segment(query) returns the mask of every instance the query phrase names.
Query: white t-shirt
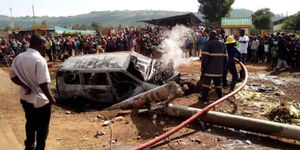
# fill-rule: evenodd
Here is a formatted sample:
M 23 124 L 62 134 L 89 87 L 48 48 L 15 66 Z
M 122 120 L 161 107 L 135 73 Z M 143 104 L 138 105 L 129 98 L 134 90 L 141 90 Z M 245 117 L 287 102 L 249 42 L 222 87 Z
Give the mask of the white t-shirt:
M 238 50 L 243 54 L 243 53 L 247 54 L 248 45 L 249 39 L 250 38 L 246 35 L 242 36 L 240 36 L 239 39 L 239 41 L 246 41 L 246 43 L 242 43 L 240 42 Z
M 269 52 L 269 45 L 268 44 L 264 44 L 264 50 L 265 52 Z
M 20 98 L 34 105 L 35 109 L 43 106 L 49 103 L 49 101 L 45 95 L 41 90 L 39 86 L 41 84 L 47 82 L 51 82 L 50 76 L 48 68 L 46 59 L 42 57 L 38 51 L 34 49 L 28 48 L 26 52 L 19 54 L 13 61 L 10 73 L 10 77 L 12 78 L 16 76 L 26 85 L 31 88 L 32 92 L 30 94 L 26 95 L 24 94 L 26 93 L 25 89 L 21 87 L 20 92 Z

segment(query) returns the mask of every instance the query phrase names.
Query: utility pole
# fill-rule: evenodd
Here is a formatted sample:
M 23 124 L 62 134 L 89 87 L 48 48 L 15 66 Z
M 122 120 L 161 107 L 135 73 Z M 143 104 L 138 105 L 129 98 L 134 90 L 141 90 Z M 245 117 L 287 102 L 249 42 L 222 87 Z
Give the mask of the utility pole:
M 12 15 L 12 8 L 10 8 L 10 17 L 11 21 L 10 19 L 10 25 L 13 30 L 14 28 L 14 19 Z
M 32 5 L 33 16 L 34 26 L 34 33 L 36 33 L 36 27 L 35 16 L 34 9 L 34 5 Z

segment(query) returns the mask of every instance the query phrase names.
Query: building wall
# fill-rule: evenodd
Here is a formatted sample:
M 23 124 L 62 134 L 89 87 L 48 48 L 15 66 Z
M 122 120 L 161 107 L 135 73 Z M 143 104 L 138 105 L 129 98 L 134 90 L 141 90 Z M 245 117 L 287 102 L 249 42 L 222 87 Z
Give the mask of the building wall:
M 250 28 L 224 28 L 225 32 L 226 35 L 235 34 L 239 34 L 240 30 L 243 29 L 244 29 L 246 34 L 249 35 L 250 33 Z
M 274 31 L 278 31 L 282 30 L 282 28 L 284 24 L 285 23 L 281 23 L 281 24 L 274 25 L 273 28 Z

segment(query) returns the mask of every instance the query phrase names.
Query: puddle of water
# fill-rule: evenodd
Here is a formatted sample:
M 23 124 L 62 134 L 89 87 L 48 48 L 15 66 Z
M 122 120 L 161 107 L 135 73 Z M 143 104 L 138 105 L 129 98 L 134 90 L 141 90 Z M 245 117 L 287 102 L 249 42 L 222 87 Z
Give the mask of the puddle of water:
M 250 78 L 255 79 L 259 79 L 273 82 L 274 84 L 282 86 L 286 86 L 287 84 L 291 83 L 295 84 L 295 82 L 299 82 L 300 84 L 300 79 L 292 77 L 280 77 L 271 75 L 259 74 L 254 74 L 250 75 Z
M 254 75 L 249 78 L 258 79 L 259 79 L 273 82 L 274 84 L 282 86 L 283 84 L 285 87 L 286 83 L 286 82 L 283 81 L 283 80 L 276 76 L 261 74 L 257 74 L 259 75 Z
M 226 149 L 227 150 L 243 149 L 248 149 L 252 148 L 252 149 L 256 147 L 252 145 L 251 142 L 249 144 L 246 140 L 245 142 L 238 140 L 234 140 L 233 143 L 227 144 L 223 144 L 219 146 L 222 147 Z

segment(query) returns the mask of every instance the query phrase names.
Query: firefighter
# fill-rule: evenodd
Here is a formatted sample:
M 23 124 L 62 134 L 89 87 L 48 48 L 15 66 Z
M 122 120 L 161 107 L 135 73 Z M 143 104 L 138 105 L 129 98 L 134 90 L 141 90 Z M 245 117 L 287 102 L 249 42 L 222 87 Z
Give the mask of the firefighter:
M 223 96 L 222 91 L 222 87 L 221 85 L 223 73 L 223 63 L 225 52 L 225 47 L 224 43 L 220 41 L 217 37 L 217 33 L 214 30 L 209 33 L 209 39 L 205 44 L 202 53 L 202 61 L 201 72 L 202 92 L 202 98 L 199 97 L 199 100 L 206 102 L 208 101 L 208 94 L 210 85 L 212 79 L 215 86 L 218 97 L 220 98 Z
M 227 82 L 227 75 L 228 71 L 230 72 L 232 76 L 232 80 L 230 86 L 230 91 L 232 91 L 236 88 L 235 87 L 238 77 L 237 68 L 236 70 L 235 62 L 234 58 L 236 57 L 239 61 L 241 57 L 240 51 L 239 53 L 238 49 L 234 46 L 236 46 L 236 41 L 232 36 L 228 36 L 226 40 L 226 46 L 228 57 L 227 56 L 226 69 L 224 70 L 223 79 L 223 86 L 227 87 L 228 83 Z

